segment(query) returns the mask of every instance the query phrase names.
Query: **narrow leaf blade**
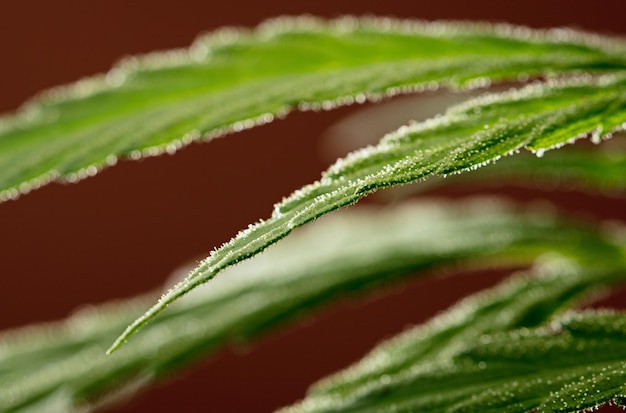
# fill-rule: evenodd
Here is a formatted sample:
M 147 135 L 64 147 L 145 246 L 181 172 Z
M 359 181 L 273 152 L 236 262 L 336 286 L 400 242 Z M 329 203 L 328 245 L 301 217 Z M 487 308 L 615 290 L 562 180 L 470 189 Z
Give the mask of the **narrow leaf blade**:
M 572 268 L 533 280 L 514 279 L 488 293 L 471 297 L 430 322 L 382 345 L 355 366 L 318 384 L 302 402 L 283 411 L 288 413 L 421 411 L 444 412 L 497 412 L 526 413 L 530 411 L 570 413 L 586 411 L 624 395 L 626 356 L 624 351 L 626 315 L 622 313 L 569 313 L 550 323 L 551 328 L 543 326 L 532 330 L 526 327 L 507 332 L 516 322 L 507 324 L 509 310 L 518 317 L 518 310 L 524 308 L 531 313 L 540 309 L 547 320 L 557 307 L 542 307 L 548 302 L 555 303 L 567 296 L 557 298 L 568 289 L 567 284 L 581 286 L 597 277 L 606 281 L 623 278 L 623 268 L 617 270 Z M 518 297 L 523 303 L 528 299 L 539 306 L 534 308 L 517 302 Z M 547 297 L 554 293 L 555 302 Z M 540 298 L 531 298 L 539 292 Z
M 137 158 L 166 152 L 171 153 L 193 140 L 205 139 L 267 122 L 293 109 L 323 109 L 382 96 L 441 86 L 474 86 L 484 84 L 487 80 L 514 79 L 518 76 L 556 75 L 584 70 L 597 73 L 626 69 L 626 42 L 570 31 L 538 31 L 504 25 L 430 23 L 376 19 L 345 18 L 327 22 L 310 18 L 284 18 L 265 23 L 256 30 L 226 29 L 197 40 L 190 48 L 127 59 L 116 66 L 106 75 L 84 80 L 70 86 L 54 89 L 31 101 L 19 113 L 0 120 L 0 201 L 16 197 L 58 178 L 72 182 L 93 175 L 102 167 L 116 163 L 119 157 Z
M 470 170 L 526 147 L 532 148 L 538 153 L 566 143 L 595 130 L 610 132 L 623 127 L 626 120 L 626 78 L 622 76 L 608 76 L 599 79 L 586 77 L 570 80 L 531 85 L 522 90 L 484 96 L 452 108 L 444 116 L 403 128 L 385 137 L 379 145 L 355 152 L 340 160 L 325 173 L 321 180 L 296 192 L 275 207 L 272 217 L 249 227 L 213 253 L 183 281 L 162 296 L 160 300 L 141 317 L 128 327 L 110 348 L 109 354 L 170 304 L 199 285 L 204 284 L 225 268 L 258 253 L 287 235 L 294 229 L 334 210 L 354 203 L 368 194 L 381 188 L 412 182 L 434 175 L 444 175 Z
M 255 258 L 229 270 L 228 276 L 214 280 L 210 288 L 199 290 L 151 324 L 142 335 L 111 357 L 106 357 L 103 351 L 121 328 L 132 320 L 134 314 L 154 299 L 153 295 L 83 310 L 65 322 L 6 334 L 0 339 L 0 411 L 11 411 L 31 407 L 40 400 L 53 399 L 68 406 L 64 411 L 85 407 L 84 402 L 94 403 L 119 388 L 140 388 L 177 369 L 198 356 L 229 341 L 246 339 L 308 312 L 343 294 L 371 290 L 383 283 L 416 274 L 430 273 L 439 268 L 476 261 L 489 266 L 528 263 L 553 245 L 563 254 L 588 257 L 585 261 L 602 258 L 608 262 L 618 262 L 622 252 L 604 235 L 570 225 L 546 213 L 516 213 L 505 204 L 484 200 L 451 204 L 435 202 L 378 210 L 358 209 L 319 222 Z M 472 305 L 464 305 L 483 317 L 482 325 L 493 329 L 538 324 L 566 302 L 612 279 L 600 277 L 546 277 L 540 282 L 524 278 L 508 288 L 498 303 L 494 294 Z M 510 317 L 497 319 L 506 310 Z M 432 342 L 436 349 L 443 341 Z M 461 327 L 458 322 L 450 331 Z

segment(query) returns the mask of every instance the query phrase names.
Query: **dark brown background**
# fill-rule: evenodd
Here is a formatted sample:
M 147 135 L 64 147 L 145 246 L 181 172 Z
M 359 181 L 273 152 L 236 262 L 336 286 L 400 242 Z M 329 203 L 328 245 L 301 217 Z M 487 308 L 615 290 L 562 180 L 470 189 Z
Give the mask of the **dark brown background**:
M 51 185 L 13 202 L 0 204 L 0 253 L 1 271 L 0 329 L 63 317 L 81 304 L 134 295 L 159 286 L 176 266 L 225 242 L 240 229 L 269 214 L 273 203 L 299 186 L 317 179 L 328 163 L 317 159 L 317 136 L 349 110 L 320 114 L 291 114 L 286 120 L 202 145 L 193 145 L 175 155 L 123 163 L 77 185 Z M 396 0 L 345 2 L 335 0 L 254 2 L 249 0 L 231 0 L 227 2 L 179 0 L 175 1 L 135 0 L 81 1 L 59 0 L 51 2 L 24 0 L 0 5 L 0 112 L 12 110 L 38 90 L 106 70 L 123 55 L 188 45 L 198 33 L 226 25 L 253 25 L 275 15 L 308 13 L 330 17 L 345 14 L 373 14 L 430 19 L 461 19 L 503 21 L 539 27 L 564 25 L 616 34 L 625 33 L 623 0 L 570 1 L 400 1 Z M 457 278 L 415 283 L 384 298 L 374 297 L 359 301 L 346 301 L 321 315 L 316 322 L 264 338 L 251 349 L 228 349 L 118 411 L 162 411 L 183 406 L 186 412 L 203 405 L 220 412 L 268 411 L 300 398 L 309 383 L 359 357 L 376 342 L 411 323 L 423 321 L 468 292 L 490 284 L 499 274 L 472 277 L 471 286 Z M 547 195 L 575 215 L 624 219 L 623 200 L 612 198 L 602 200 L 575 192 L 543 193 L 539 190 L 500 189 L 522 200 Z M 246 168 L 233 168 L 235 154 Z M 458 197 L 460 191 L 439 193 Z

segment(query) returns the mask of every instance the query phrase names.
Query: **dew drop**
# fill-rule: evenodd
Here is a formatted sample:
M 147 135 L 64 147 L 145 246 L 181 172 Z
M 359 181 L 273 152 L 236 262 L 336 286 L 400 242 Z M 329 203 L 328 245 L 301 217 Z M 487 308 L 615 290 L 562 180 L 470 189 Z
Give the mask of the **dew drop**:
M 117 162 L 118 160 L 116 156 L 114 155 L 109 155 L 108 157 L 107 155 L 106 161 L 107 165 L 112 166 L 114 166 Z
M 166 147 L 166 152 L 170 155 L 172 155 L 176 153 L 177 149 L 176 145 L 172 144 L 168 144 Z
M 8 198 L 12 200 L 16 200 L 19 198 L 20 194 L 18 190 L 14 188 L 12 188 L 8 190 L 7 194 Z
M 267 114 L 262 115 L 261 120 L 262 123 L 270 123 L 274 121 L 274 115 L 270 113 L 265 113 Z
M 19 186 L 19 192 L 23 194 L 27 194 L 29 193 L 31 188 L 29 187 L 31 186 L 26 183 L 21 183 Z
M 591 142 L 596 145 L 601 143 L 601 130 L 599 129 L 595 129 L 592 133 L 591 138 Z
M 192 45 L 192 46 L 189 51 L 190 58 L 198 62 L 205 60 L 208 56 L 210 51 L 206 44 L 200 43 L 201 42 L 197 42 Z
M 93 165 L 92 165 L 88 167 L 87 167 L 85 171 L 88 176 L 92 177 L 96 175 L 98 171 L 97 167 Z
M 280 204 L 279 206 L 278 204 L 274 206 L 274 209 L 272 214 L 272 218 L 279 218 L 281 217 L 283 213 Z
M 334 102 L 327 100 L 325 101 L 323 101 L 321 105 L 322 109 L 327 111 L 332 110 L 335 106 Z
M 118 67 L 113 67 L 106 75 L 106 81 L 110 86 L 115 88 L 120 86 L 124 83 L 126 79 L 126 75 L 122 69 Z
M 364 104 L 367 100 L 367 99 L 366 95 L 361 93 L 362 94 L 357 94 L 355 98 L 356 103 L 360 104 Z
M 243 130 L 244 128 L 244 126 L 243 122 L 239 121 L 237 122 L 235 122 L 232 126 L 232 130 L 235 132 L 239 132 Z
M 78 174 L 74 173 L 69 173 L 66 177 L 66 181 L 70 183 L 74 183 L 78 182 L 79 179 Z
M 543 156 L 545 153 L 545 149 L 541 148 L 541 149 L 536 150 L 535 155 L 539 158 L 543 157 Z

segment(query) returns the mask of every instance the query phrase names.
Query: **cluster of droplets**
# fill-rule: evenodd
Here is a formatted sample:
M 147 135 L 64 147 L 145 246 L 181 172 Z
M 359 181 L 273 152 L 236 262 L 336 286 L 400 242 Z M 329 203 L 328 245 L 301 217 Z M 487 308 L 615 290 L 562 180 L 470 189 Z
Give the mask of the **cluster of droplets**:
M 255 127 L 273 122 L 277 118 L 283 118 L 289 111 L 285 108 L 281 108 L 275 113 L 264 113 L 254 118 L 250 118 L 235 122 L 229 126 L 221 128 L 216 128 L 207 133 L 203 134 L 198 130 L 193 130 L 184 134 L 181 138 L 172 141 L 166 144 L 139 149 L 132 150 L 126 155 L 132 160 L 138 160 L 147 157 L 154 157 L 166 153 L 173 156 L 179 150 L 193 142 L 201 139 L 207 141 L 232 133 L 240 132 Z
M 98 172 L 98 168 L 94 165 L 87 166 L 89 167 L 82 168 L 75 172 L 71 172 L 66 174 L 63 178 L 69 183 L 76 183 L 81 180 L 91 177 L 95 176 Z
M 56 171 L 51 171 L 51 172 L 30 180 L 30 181 L 20 183 L 17 187 L 10 188 L 0 191 L 0 202 L 4 202 L 10 200 L 17 200 L 21 195 L 25 195 L 49 183 L 58 179 L 61 175 Z
M 320 101 L 302 101 L 298 102 L 297 109 L 300 111 L 311 111 L 315 112 L 332 110 L 340 107 L 349 106 L 356 104 L 360 105 L 368 102 L 373 103 L 379 103 L 385 99 L 401 95 L 431 91 L 436 91 L 442 86 L 442 82 L 434 81 L 416 82 L 415 83 L 393 86 L 388 87 L 382 91 L 369 91 L 366 93 L 359 93 L 341 96 L 332 99 L 328 99 Z
M 348 106 L 355 104 L 363 104 L 369 101 L 374 101 L 382 99 L 381 95 L 360 93 L 353 96 L 351 95 L 343 96 L 330 100 L 324 100 L 320 102 L 314 101 L 302 101 L 298 103 L 297 108 L 300 111 L 311 111 L 315 112 L 322 111 L 329 111 L 339 107 Z
M 624 362 L 616 365 L 606 365 L 602 367 L 588 368 L 581 374 L 574 372 L 561 376 L 556 377 L 555 382 L 560 385 L 559 389 L 555 391 L 551 391 L 547 399 L 543 402 L 541 407 L 550 411 L 568 413 L 588 412 L 597 410 L 604 404 L 610 402 L 614 399 L 615 385 L 623 383 Z
M 361 30 L 368 30 L 385 33 L 390 32 L 409 35 L 421 35 L 435 37 L 446 37 L 486 35 L 495 35 L 499 37 L 524 42 L 547 43 L 568 43 L 585 44 L 591 47 L 612 50 L 623 51 L 624 47 L 623 42 L 618 39 L 582 32 L 577 30 L 558 28 L 559 29 L 541 30 L 501 23 L 494 24 L 467 22 L 434 22 L 422 20 L 367 16 L 359 18 L 351 16 L 345 16 L 329 21 L 311 16 L 305 16 L 273 18 L 262 23 L 255 30 L 257 36 L 264 38 L 269 38 L 293 31 L 320 32 L 324 33 L 330 30 L 339 33 L 349 33 Z

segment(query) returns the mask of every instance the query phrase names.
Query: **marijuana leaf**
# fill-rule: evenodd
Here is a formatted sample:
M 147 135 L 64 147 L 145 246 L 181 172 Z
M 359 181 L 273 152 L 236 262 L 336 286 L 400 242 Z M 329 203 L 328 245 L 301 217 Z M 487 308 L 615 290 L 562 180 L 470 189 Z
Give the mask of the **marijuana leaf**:
M 340 160 L 326 171 L 321 180 L 296 192 L 275 207 L 273 217 L 251 226 L 214 252 L 183 281 L 161 297 L 158 303 L 127 328 L 109 350 L 113 351 L 142 326 L 173 302 L 196 287 L 210 280 L 223 269 L 258 253 L 268 246 L 286 236 L 294 229 L 338 208 L 352 204 L 377 189 L 412 182 L 433 175 L 443 176 L 476 168 L 526 147 L 534 149 L 540 157 L 544 151 L 573 141 L 592 131 L 602 135 L 621 128 L 626 120 L 626 79 L 622 76 L 606 76 L 599 78 L 585 77 L 530 85 L 520 90 L 482 96 L 450 109 L 442 116 L 402 128 L 386 137 L 376 146 L 357 151 Z
M 599 189 L 606 193 L 623 194 L 626 188 L 626 184 L 622 178 L 626 173 L 626 152 L 621 148 L 609 148 L 610 145 L 603 145 L 602 150 L 585 150 L 581 149 L 553 151 L 540 160 L 525 156 L 508 157 L 497 164 L 492 168 L 481 170 L 479 174 L 463 175 L 470 179 L 487 180 L 499 180 L 503 182 L 508 179 L 536 182 L 547 182 L 561 186 L 581 188 L 592 191 Z
M 550 249 L 580 259 L 582 263 L 600 259 L 618 263 L 622 253 L 609 237 L 571 224 L 544 212 L 515 212 L 505 204 L 491 200 L 475 200 L 451 205 L 437 202 L 406 205 L 382 210 L 361 208 L 320 221 L 252 260 L 230 269 L 228 275 L 215 280 L 210 288 L 200 289 L 147 327 L 145 333 L 111 357 L 104 356 L 104 350 L 121 328 L 131 322 L 134 314 L 155 298 L 151 294 L 131 300 L 85 309 L 64 322 L 28 328 L 6 333 L 0 339 L 0 411 L 19 411 L 40 406 L 49 410 L 55 404 L 62 411 L 84 410 L 116 397 L 116 392 L 141 388 L 211 349 L 234 339 L 246 339 L 306 312 L 341 295 L 373 289 L 382 283 L 439 268 L 471 262 L 476 265 L 507 265 L 532 262 L 536 256 Z M 534 326 L 543 322 L 559 309 L 591 290 L 620 279 L 614 271 L 606 270 L 580 274 L 569 270 L 551 275 L 546 272 L 540 277 L 519 277 L 493 292 L 465 301 L 453 316 L 435 322 L 435 332 L 418 346 L 414 338 L 391 353 L 405 356 L 388 363 L 385 371 L 390 372 L 392 366 L 425 357 L 446 346 L 453 349 L 477 332 L 498 331 L 521 326 Z M 360 383 L 373 379 L 377 369 L 359 369 Z
M 567 30 L 539 31 L 504 25 L 430 23 L 379 19 L 344 18 L 329 22 L 308 18 L 284 18 L 267 22 L 255 30 L 225 29 L 198 39 L 190 48 L 125 59 L 106 75 L 84 80 L 72 85 L 52 90 L 26 104 L 20 112 L 0 120 L 0 201 L 16 197 L 56 179 L 74 181 L 95 174 L 101 167 L 114 164 L 120 156 L 135 158 L 167 152 L 172 153 L 192 140 L 205 139 L 267 122 L 294 109 L 325 109 L 389 95 L 439 87 L 478 87 L 494 80 L 584 72 L 603 73 L 626 68 L 626 47 L 623 42 Z
M 611 313 L 570 313 L 551 322 L 549 327 L 530 328 L 548 319 L 568 295 L 584 285 L 584 279 L 623 277 L 624 270 L 591 269 L 551 262 L 552 268 L 539 268 L 539 279 L 514 278 L 493 290 L 470 297 L 425 325 L 414 329 L 376 348 L 358 364 L 318 384 L 300 404 L 284 409 L 285 413 L 374 411 L 379 412 L 429 411 L 436 412 L 497 412 L 526 413 L 534 409 L 538 412 L 580 412 L 624 396 L 625 368 L 626 315 Z M 513 327 L 522 327 L 509 332 L 504 331 Z M 556 292 L 566 295 L 551 296 Z
M 624 243 L 541 214 L 517 215 L 500 206 L 466 204 L 457 209 L 432 206 L 358 218 L 346 226 L 325 225 L 315 238 L 327 249 L 296 240 L 234 270 L 227 267 L 253 256 L 301 226 L 382 188 L 472 170 L 527 148 L 541 158 L 545 152 L 590 134 L 595 143 L 626 127 L 626 42 L 567 30 L 539 31 L 503 25 L 450 24 L 345 18 L 329 22 L 308 18 L 285 18 L 266 23 L 254 31 L 229 28 L 199 39 L 188 49 L 126 59 L 105 75 L 50 91 L 28 103 L 20 112 L 0 118 L 0 203 L 57 179 L 75 182 L 124 157 L 137 158 L 173 152 L 193 140 L 208 139 L 268 122 L 293 110 L 324 110 L 392 95 L 442 87 L 453 89 L 481 87 L 501 80 L 531 81 L 520 89 L 487 94 L 453 107 L 440 116 L 400 128 L 377 144 L 352 153 L 329 168 L 318 182 L 300 189 L 275 206 L 273 216 L 250 227 L 219 248 L 137 320 L 110 346 L 109 354 L 167 306 L 226 269 L 231 275 L 157 320 L 138 340 L 107 359 L 103 348 L 150 297 L 77 315 L 67 322 L 8 334 L 0 343 L 0 409 L 9 410 L 46 408 L 67 411 L 105 402 L 117 392 L 140 387 L 225 340 L 252 335 L 342 293 L 358 290 L 417 271 L 463 262 L 530 263 L 541 253 L 554 250 L 570 259 L 542 258 L 548 263 L 491 291 L 466 300 L 449 312 L 379 348 L 359 364 L 315 386 L 306 400 L 288 411 L 513 411 L 578 412 L 611 400 L 624 403 L 626 315 L 611 313 L 570 313 L 555 320 L 552 316 L 590 290 L 624 279 Z M 554 176 L 555 167 L 570 180 L 622 189 L 623 151 L 580 156 L 578 151 L 553 157 L 537 169 L 523 156 L 499 169 L 523 175 Z

